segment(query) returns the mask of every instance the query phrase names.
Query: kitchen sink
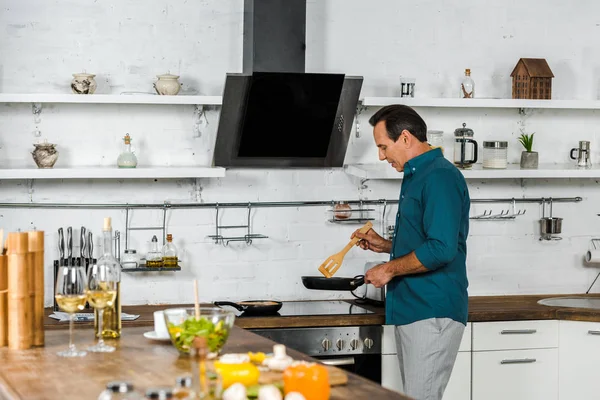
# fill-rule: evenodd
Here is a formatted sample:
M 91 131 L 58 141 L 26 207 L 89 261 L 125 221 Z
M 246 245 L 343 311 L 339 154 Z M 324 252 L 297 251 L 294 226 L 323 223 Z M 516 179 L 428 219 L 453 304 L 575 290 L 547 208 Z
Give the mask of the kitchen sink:
M 553 298 L 549 298 L 543 299 L 538 301 L 538 304 L 549 306 L 558 307 L 584 308 L 595 309 L 600 309 L 600 298 L 574 297 L 557 297 Z

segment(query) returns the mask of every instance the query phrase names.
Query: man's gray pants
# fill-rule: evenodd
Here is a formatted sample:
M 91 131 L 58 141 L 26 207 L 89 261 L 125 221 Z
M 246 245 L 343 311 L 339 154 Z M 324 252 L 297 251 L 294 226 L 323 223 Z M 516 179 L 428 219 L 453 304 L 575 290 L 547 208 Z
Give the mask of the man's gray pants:
M 395 327 L 395 335 L 401 376 L 403 384 L 404 394 L 418 400 L 441 400 L 451 374 L 456 358 L 465 327 L 465 325 L 448 318 L 433 318 Z

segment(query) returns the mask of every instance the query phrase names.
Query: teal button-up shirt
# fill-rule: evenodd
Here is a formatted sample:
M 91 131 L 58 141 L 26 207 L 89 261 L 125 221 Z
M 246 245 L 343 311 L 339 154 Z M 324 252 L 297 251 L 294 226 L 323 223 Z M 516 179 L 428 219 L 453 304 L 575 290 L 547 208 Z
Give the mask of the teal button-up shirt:
M 466 243 L 468 234 L 470 199 L 467 186 L 464 177 L 454 165 L 443 157 L 440 148 L 431 150 L 408 161 L 405 165 L 390 259 L 395 259 L 406 255 L 414 251 L 418 259 L 430 272 L 396 277 L 388 283 L 386 298 L 386 324 L 403 325 L 430 318 L 448 318 L 467 325 L 468 301 L 466 267 Z

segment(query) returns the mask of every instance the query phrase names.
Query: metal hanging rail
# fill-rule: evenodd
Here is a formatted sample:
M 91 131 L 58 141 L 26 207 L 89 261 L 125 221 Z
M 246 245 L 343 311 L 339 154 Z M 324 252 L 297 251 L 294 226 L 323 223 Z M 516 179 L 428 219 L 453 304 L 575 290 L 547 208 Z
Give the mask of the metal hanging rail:
M 352 200 L 318 201 L 267 202 L 211 203 L 142 203 L 136 204 L 132 203 L 110 204 L 97 203 L 93 204 L 46 203 L 0 203 L 0 208 L 53 208 L 76 209 L 161 209 L 174 209 L 179 208 L 183 209 L 204 208 L 233 208 L 288 207 L 321 206 L 329 206 L 333 204 L 337 201 L 343 201 L 349 204 L 368 204 L 375 205 L 379 204 L 384 205 L 389 203 L 395 204 L 399 201 L 396 199 L 379 199 L 377 200 Z M 542 198 L 497 198 L 471 199 L 471 203 L 501 203 L 505 202 L 530 203 L 541 203 L 545 200 L 549 200 L 550 196 Z M 553 202 L 578 202 L 582 201 L 582 197 L 574 197 L 556 198 L 552 197 Z

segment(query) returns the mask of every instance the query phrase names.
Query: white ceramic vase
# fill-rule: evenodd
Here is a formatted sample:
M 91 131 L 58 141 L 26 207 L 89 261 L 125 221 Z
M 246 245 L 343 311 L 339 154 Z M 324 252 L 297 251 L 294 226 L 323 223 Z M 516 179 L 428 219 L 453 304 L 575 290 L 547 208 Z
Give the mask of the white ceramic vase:
M 164 74 L 162 75 L 157 75 L 158 80 L 153 84 L 154 88 L 159 95 L 176 95 L 180 91 L 181 85 L 178 80 L 180 76 L 168 74 Z
M 73 78 L 71 82 L 71 88 L 74 94 L 92 94 L 95 92 L 97 85 L 96 81 L 94 80 L 95 74 L 80 73 L 72 74 Z

